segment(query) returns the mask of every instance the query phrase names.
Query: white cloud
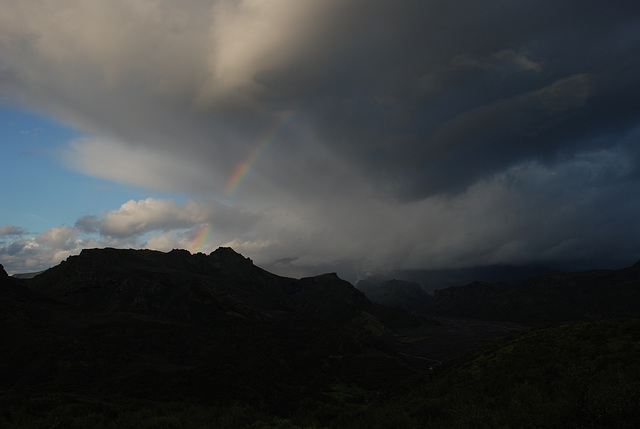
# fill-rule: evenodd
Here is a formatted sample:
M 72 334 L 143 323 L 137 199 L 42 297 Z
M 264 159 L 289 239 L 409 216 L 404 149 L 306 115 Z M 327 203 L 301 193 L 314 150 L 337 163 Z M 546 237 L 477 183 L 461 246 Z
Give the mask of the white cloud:
M 192 245 L 193 239 L 190 239 L 188 235 L 174 230 L 169 231 L 156 235 L 152 235 L 148 237 L 144 247 L 148 249 L 164 251 L 166 252 L 178 248 L 192 251 Z
M 107 212 L 102 220 L 101 233 L 107 235 L 122 237 L 136 235 L 151 231 L 181 228 L 188 228 L 212 220 L 214 213 L 214 207 L 210 204 L 202 204 L 192 200 L 187 200 L 184 205 L 176 204 L 174 200 L 167 200 L 152 198 L 138 201 L 131 200 L 125 203 L 118 209 Z
M 77 247 L 82 242 L 77 238 L 78 234 L 78 229 L 66 226 L 59 226 L 48 229 L 33 240 L 40 245 L 43 245 L 63 251 L 71 250 Z

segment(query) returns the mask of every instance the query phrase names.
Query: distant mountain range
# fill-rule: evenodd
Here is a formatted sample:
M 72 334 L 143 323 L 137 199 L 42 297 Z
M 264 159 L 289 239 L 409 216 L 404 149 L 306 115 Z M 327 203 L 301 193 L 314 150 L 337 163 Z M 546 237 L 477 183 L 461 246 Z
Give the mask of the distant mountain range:
M 14 274 L 12 277 L 19 279 L 29 279 L 34 277 L 44 272 L 45 271 L 36 271 L 38 272 L 20 273 Z
M 486 266 L 470 267 L 451 269 L 442 269 L 420 270 L 416 269 L 410 270 L 392 270 L 384 276 L 388 279 L 394 279 L 417 283 L 427 292 L 431 293 L 436 289 L 465 285 L 475 281 L 490 282 L 502 282 L 513 284 L 534 277 L 550 274 L 557 271 L 545 265 L 490 265 Z
M 640 261 L 633 266 L 618 270 L 596 270 L 573 273 L 557 273 L 528 278 L 516 283 L 475 281 L 463 286 L 435 289 L 432 294 L 427 294 L 418 283 L 380 277 L 374 277 L 358 282 L 356 286 L 373 301 L 385 305 L 395 305 L 424 315 L 463 317 L 490 320 L 500 320 L 527 323 L 555 322 L 638 316 L 640 308 Z
M 0 269 L 0 341 L 4 351 L 0 364 L 0 427 L 126 428 L 131 427 L 369 427 L 636 427 L 640 422 L 635 409 L 640 380 L 640 347 L 639 264 L 623 270 L 546 275 L 517 283 L 472 283 L 465 286 L 439 289 L 431 296 L 417 283 L 379 278 L 358 285 L 374 299 L 394 306 L 376 304 L 353 286 L 332 273 L 300 279 L 277 276 L 262 269 L 228 247 L 206 255 L 177 250 L 166 253 L 147 250 L 89 249 L 32 278 L 15 278 Z M 455 317 L 532 322 L 586 319 L 593 321 L 525 330 L 510 325 Z M 509 332 L 510 336 L 487 344 L 487 340 Z
M 433 298 L 417 283 L 395 279 L 389 279 L 384 276 L 371 276 L 364 280 L 357 281 L 356 287 L 360 290 L 372 301 L 381 304 L 391 306 L 397 306 L 412 311 L 421 312 L 426 304 Z

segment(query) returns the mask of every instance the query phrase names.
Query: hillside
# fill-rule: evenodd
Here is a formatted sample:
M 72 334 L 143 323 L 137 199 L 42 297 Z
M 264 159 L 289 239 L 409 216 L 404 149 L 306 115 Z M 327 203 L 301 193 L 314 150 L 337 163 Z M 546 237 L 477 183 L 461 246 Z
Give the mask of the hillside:
M 414 380 L 402 388 L 389 402 L 386 410 L 396 410 L 403 427 L 466 428 L 634 428 L 640 426 L 640 416 L 637 412 L 637 399 L 640 394 L 640 370 L 637 365 L 640 360 L 640 318 L 583 322 L 541 327 L 510 335 L 487 344 L 446 364 L 435 373 Z
M 137 250 L 90 249 L 31 279 L 14 279 L 0 269 L 0 340 L 4 347 L 0 370 L 0 427 L 132 428 L 215 427 L 242 428 L 541 427 L 636 427 L 635 399 L 640 392 L 640 377 L 636 364 L 640 359 L 639 319 L 615 319 L 515 330 L 507 325 L 443 318 L 441 326 L 403 311 L 374 304 L 350 284 L 331 274 L 299 279 L 280 277 L 265 271 L 231 249 L 221 248 L 208 255 L 177 251 L 167 253 Z M 634 271 L 589 273 L 588 278 L 609 279 L 611 285 L 634 284 Z M 562 285 L 584 279 L 577 274 L 557 277 Z
M 399 326 L 418 326 L 424 322 L 405 312 L 376 306 L 350 284 L 331 274 L 301 279 L 279 277 L 261 269 L 229 248 L 221 248 L 209 255 L 192 255 L 185 251 L 162 252 L 107 249 L 90 249 L 31 279 L 21 280 L 2 276 L 1 338 L 6 348 L 0 368 L 0 384 L 5 400 L 12 401 L 13 396 L 51 398 L 54 409 L 64 397 L 94 398 L 98 402 L 118 400 L 172 401 L 228 407 L 237 402 L 277 414 L 287 414 L 298 408 L 302 400 L 331 400 L 332 391 L 345 383 L 357 386 L 359 401 L 416 373 L 379 338 Z M 382 374 L 374 379 L 365 375 L 373 372 Z

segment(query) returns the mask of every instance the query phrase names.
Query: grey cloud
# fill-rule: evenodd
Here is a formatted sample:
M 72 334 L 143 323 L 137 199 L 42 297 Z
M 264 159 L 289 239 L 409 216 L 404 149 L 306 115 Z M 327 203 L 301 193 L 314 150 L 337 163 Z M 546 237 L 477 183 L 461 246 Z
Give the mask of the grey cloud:
M 497 41 L 489 53 L 450 52 L 453 56 L 442 65 L 429 66 L 425 64 L 412 87 L 422 91 L 404 95 L 391 85 L 377 86 L 378 90 L 392 89 L 375 97 L 365 93 L 351 99 L 349 109 L 324 110 L 328 140 L 337 142 L 333 148 L 369 177 L 378 178 L 383 169 L 383 184 L 391 184 L 393 191 L 411 199 L 441 192 L 459 192 L 479 178 L 489 176 L 523 159 L 548 159 L 561 152 L 583 150 L 586 139 L 593 146 L 605 134 L 617 132 L 623 135 L 638 119 L 638 108 L 631 103 L 638 95 L 637 61 L 628 46 L 613 57 L 609 51 L 598 52 L 596 56 L 581 59 L 581 64 L 569 64 L 564 55 L 574 56 L 574 51 L 588 53 L 594 30 L 587 25 L 579 31 L 585 36 L 584 40 L 566 48 L 567 52 L 548 57 L 548 46 L 535 43 L 523 44 L 521 50 L 510 48 L 515 42 L 507 38 Z M 497 67 L 501 55 L 506 63 L 520 61 L 517 67 Z M 609 34 L 605 39 L 614 47 L 618 47 L 618 40 Z M 394 100 L 391 106 L 375 103 L 380 99 Z M 467 168 L 472 164 L 475 171 L 471 175 Z
M 369 2 L 328 2 L 321 7 L 279 0 L 267 8 L 248 2 L 187 2 L 180 10 L 162 2 L 148 7 L 122 2 L 113 7 L 98 3 L 90 8 L 79 3 L 72 15 L 70 7 L 38 12 L 24 6 L 16 9 L 31 26 L 4 30 L 24 47 L 7 51 L 16 56 L 8 69 L 25 73 L 17 87 L 25 86 L 56 113 L 95 133 L 108 135 L 117 141 L 104 144 L 113 147 L 142 147 L 159 159 L 140 170 L 150 172 L 146 176 L 124 166 L 110 175 L 96 163 L 98 147 L 87 142 L 79 146 L 73 164 L 86 172 L 150 186 L 190 189 L 199 192 L 222 187 L 225 180 L 275 119 L 270 111 L 294 108 L 330 151 L 346 161 L 351 168 L 400 198 L 418 198 L 442 192 L 459 192 L 481 177 L 488 177 L 522 159 L 548 156 L 571 147 L 579 136 L 564 136 L 568 129 L 584 129 L 583 135 L 612 127 L 613 116 L 601 113 L 616 109 L 616 124 L 638 118 L 638 108 L 630 102 L 638 96 L 637 64 L 632 55 L 638 45 L 638 16 L 632 3 L 609 5 L 543 2 L 514 4 L 496 1 L 477 6 L 455 2 L 440 4 Z M 581 98 L 566 89 L 588 75 L 593 86 Z M 171 159 L 182 173 L 164 174 L 152 170 L 150 165 L 171 165 Z M 66 28 L 54 26 L 50 14 L 70 17 L 75 26 Z M 606 94 L 626 94 L 623 108 Z M 541 100 L 534 95 L 555 89 L 561 92 Z M 459 137 L 452 142 L 449 131 L 454 127 Z M 305 160 L 289 156 L 292 164 Z M 474 168 L 464 168 L 474 159 Z M 67 70 L 74 69 L 72 81 Z
M 74 226 L 81 231 L 87 233 L 97 233 L 100 228 L 101 221 L 99 217 L 94 215 L 88 215 L 82 217 L 76 221 Z
M 26 230 L 18 226 L 7 224 L 8 225 L 4 225 L 0 226 L 0 236 L 19 236 L 27 234 Z
M 0 251 L 3 256 L 7 255 L 10 256 L 14 256 L 23 252 L 27 249 L 28 241 L 24 240 L 20 240 L 11 242 L 7 245 L 0 247 Z
M 0 90 L 29 106 L 43 109 L 93 135 L 71 144 L 65 162 L 86 174 L 151 188 L 197 194 L 222 203 L 183 205 L 163 201 L 135 202 L 102 215 L 78 220 L 77 229 L 115 240 L 159 232 L 158 247 L 187 242 L 194 229 L 205 223 L 215 224 L 222 240 L 253 252 L 264 261 L 290 257 L 288 266 L 368 258 L 373 263 L 420 267 L 569 257 L 604 258 L 613 247 L 604 237 L 615 236 L 623 254 L 631 256 L 639 234 L 632 220 L 640 213 L 637 205 L 622 197 L 638 190 L 638 136 L 640 85 L 640 6 L 635 1 L 603 2 L 553 1 L 425 2 L 351 1 L 306 2 L 275 0 L 267 6 L 252 1 L 190 1 L 177 7 L 170 2 L 13 2 L 0 9 L 0 21 L 9 23 L 0 29 Z M 266 148 L 247 169 L 247 178 L 232 198 L 223 191 L 233 172 L 251 157 L 256 147 Z M 277 133 L 286 113 L 294 113 L 294 121 Z

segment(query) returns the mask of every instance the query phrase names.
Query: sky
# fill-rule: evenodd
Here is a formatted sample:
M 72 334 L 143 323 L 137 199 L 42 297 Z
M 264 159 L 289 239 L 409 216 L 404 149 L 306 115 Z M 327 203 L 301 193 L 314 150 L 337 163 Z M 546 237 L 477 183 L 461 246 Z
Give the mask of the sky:
M 553 263 L 577 269 L 622 267 L 640 260 L 640 4 L 636 1 L 522 1 L 252 0 L 58 0 L 0 0 L 0 262 L 10 274 L 44 270 L 89 247 L 180 249 L 206 253 L 227 245 L 272 272 L 295 277 L 333 271 L 348 279 L 393 269 L 433 269 L 505 264 Z

